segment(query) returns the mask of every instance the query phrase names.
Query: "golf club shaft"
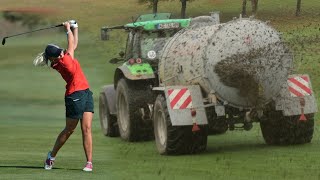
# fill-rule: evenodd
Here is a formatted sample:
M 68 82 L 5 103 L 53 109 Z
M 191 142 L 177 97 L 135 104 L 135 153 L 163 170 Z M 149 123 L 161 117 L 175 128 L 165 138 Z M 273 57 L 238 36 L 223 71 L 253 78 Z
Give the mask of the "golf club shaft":
M 52 27 L 43 28 L 31 31 L 17 34 L 5 37 L 6 38 L 17 36 L 25 34 L 34 32 L 44 30 L 53 28 L 63 26 L 63 24 L 58 24 L 60 25 L 50 26 Z

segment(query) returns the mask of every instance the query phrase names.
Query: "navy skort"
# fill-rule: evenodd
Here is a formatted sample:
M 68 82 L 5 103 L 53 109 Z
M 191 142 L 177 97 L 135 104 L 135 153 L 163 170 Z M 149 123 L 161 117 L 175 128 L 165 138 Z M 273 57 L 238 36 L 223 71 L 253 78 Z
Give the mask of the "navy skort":
M 83 117 L 83 113 L 86 112 L 90 112 L 94 113 L 94 109 L 93 94 L 89 89 L 85 89 L 87 90 L 76 91 L 71 94 L 67 96 L 65 96 L 66 118 L 77 119 L 82 119 Z

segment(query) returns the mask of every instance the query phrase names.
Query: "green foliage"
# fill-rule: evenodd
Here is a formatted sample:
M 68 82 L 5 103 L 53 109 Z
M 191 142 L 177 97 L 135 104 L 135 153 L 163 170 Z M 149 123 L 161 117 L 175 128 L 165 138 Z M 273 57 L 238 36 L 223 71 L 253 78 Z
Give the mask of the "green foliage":
M 27 13 L 13 12 L 9 11 L 5 11 L 3 14 L 4 19 L 12 23 L 18 23 L 20 22 L 23 26 L 27 26 L 30 30 L 31 29 L 36 26 L 39 25 L 45 24 L 45 21 L 42 16 L 35 14 Z
M 147 4 L 147 5 L 150 9 L 153 5 L 154 0 L 138 0 L 138 3 L 143 4 Z
M 4 13 L 3 11 L 3 15 L 4 19 L 5 19 L 10 22 L 14 23 L 18 21 L 22 20 L 23 17 L 22 14 L 16 14 L 9 11 L 5 11 Z

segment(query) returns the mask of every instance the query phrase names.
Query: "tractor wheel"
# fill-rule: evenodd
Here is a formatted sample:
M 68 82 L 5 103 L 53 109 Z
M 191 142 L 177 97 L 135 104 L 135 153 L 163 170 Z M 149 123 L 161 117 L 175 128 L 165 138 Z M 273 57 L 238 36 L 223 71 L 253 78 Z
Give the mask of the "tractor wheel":
M 295 116 L 283 116 L 281 111 L 274 111 L 267 113 L 266 118 L 261 120 L 260 125 L 263 136 L 266 143 L 272 145 L 290 145 L 299 144 L 310 143 L 313 137 L 314 127 L 314 114 L 306 114 L 307 121 L 299 121 L 299 115 Z
M 172 126 L 169 114 L 167 107 L 166 101 L 163 95 L 158 95 L 155 102 L 154 109 L 154 131 L 156 144 L 159 154 L 165 154 L 169 155 L 174 154 L 178 155 L 179 154 L 189 154 L 201 152 L 205 150 L 207 145 L 207 126 L 199 126 L 201 131 L 196 132 L 192 132 L 192 126 Z
M 119 135 L 119 131 L 117 123 L 117 119 L 116 116 L 110 114 L 110 112 L 107 99 L 105 94 L 103 93 L 105 92 L 101 92 L 99 98 L 99 115 L 101 128 L 102 132 L 105 136 L 114 137 L 118 137 Z
M 152 126 L 152 122 L 150 118 L 149 122 L 142 119 L 142 116 L 139 110 L 146 106 L 146 102 L 151 96 L 148 95 L 148 92 L 145 87 L 137 82 L 133 84 L 133 83 L 125 79 L 119 79 L 116 90 L 116 98 L 117 116 L 117 120 L 119 128 L 120 135 L 123 140 L 130 141 L 148 140 L 153 137 L 152 132 L 153 131 Z

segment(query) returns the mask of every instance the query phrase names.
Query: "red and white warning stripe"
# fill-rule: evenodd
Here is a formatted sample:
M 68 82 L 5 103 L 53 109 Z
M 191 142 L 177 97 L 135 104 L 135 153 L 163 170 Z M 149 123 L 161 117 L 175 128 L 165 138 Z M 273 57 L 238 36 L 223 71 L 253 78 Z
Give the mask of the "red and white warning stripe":
M 181 89 L 168 89 L 168 93 L 170 102 L 170 107 L 173 109 L 183 109 L 192 108 L 192 100 L 190 92 L 188 88 L 183 88 Z
M 312 93 L 310 85 L 310 81 L 308 77 L 306 76 L 296 76 L 294 77 L 288 78 L 288 80 L 287 80 L 290 93 L 292 97 L 301 97 L 311 95 Z

